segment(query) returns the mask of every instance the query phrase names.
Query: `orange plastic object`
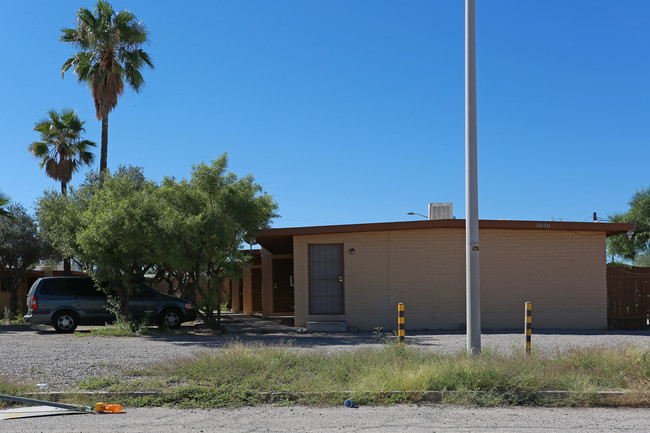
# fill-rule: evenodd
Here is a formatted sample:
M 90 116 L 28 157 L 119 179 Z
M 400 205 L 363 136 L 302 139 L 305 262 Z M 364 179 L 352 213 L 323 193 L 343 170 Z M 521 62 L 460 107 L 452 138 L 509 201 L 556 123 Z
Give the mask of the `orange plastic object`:
M 111 413 L 117 413 L 121 412 L 123 408 L 121 405 L 115 404 L 107 404 L 103 403 L 99 402 L 101 403 L 96 403 L 95 408 L 95 412 L 102 413 L 106 412 Z

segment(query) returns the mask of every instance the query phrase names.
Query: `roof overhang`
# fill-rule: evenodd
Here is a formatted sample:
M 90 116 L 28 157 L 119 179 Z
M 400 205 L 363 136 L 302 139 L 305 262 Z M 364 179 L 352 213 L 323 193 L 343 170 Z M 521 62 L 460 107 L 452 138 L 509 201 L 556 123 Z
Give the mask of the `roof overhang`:
M 293 252 L 293 237 L 305 235 L 335 234 L 407 230 L 438 229 L 448 228 L 465 229 L 465 219 L 444 219 L 442 220 L 429 220 L 400 222 L 357 224 L 265 229 L 256 238 L 257 242 L 264 248 L 274 254 L 284 254 Z M 635 224 L 627 223 L 609 223 L 538 221 L 490 220 L 479 220 L 479 230 L 494 229 L 511 230 L 555 231 L 559 230 L 568 231 L 601 232 L 608 236 L 626 233 L 635 230 Z

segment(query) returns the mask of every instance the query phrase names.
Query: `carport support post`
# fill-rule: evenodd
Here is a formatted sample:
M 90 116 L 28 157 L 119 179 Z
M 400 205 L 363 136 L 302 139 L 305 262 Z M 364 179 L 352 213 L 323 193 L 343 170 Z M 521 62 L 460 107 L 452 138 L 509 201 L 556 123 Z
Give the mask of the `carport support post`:
M 477 151 L 477 130 L 476 79 L 475 30 L 475 0 L 465 0 L 465 64 L 466 129 L 466 254 L 466 312 L 467 334 L 467 355 L 480 355 L 481 351 L 480 295 L 478 206 Z

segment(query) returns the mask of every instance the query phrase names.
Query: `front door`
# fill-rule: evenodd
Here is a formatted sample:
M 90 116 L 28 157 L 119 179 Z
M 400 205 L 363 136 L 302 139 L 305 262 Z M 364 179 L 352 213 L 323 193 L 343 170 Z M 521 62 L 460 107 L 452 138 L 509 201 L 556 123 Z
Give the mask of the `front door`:
M 288 313 L 294 311 L 294 298 L 293 275 L 293 259 L 273 259 L 273 311 L 277 313 Z
M 309 255 L 309 308 L 310 314 L 344 314 L 343 291 L 343 244 L 328 244 L 324 245 L 316 244 L 311 244 L 308 251 Z

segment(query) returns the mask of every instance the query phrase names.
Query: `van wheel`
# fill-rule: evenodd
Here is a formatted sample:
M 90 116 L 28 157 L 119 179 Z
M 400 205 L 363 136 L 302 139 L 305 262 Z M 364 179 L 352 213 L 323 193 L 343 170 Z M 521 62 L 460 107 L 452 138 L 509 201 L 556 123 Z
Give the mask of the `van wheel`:
M 76 328 L 78 326 L 79 320 L 76 314 L 72 312 L 68 311 L 62 311 L 55 314 L 52 320 L 52 324 L 56 331 L 62 333 L 72 333 Z
M 168 308 L 163 310 L 160 316 L 159 325 L 161 327 L 166 327 L 170 329 L 178 329 L 181 325 L 182 321 L 181 314 L 182 314 L 178 309 L 172 308 Z

